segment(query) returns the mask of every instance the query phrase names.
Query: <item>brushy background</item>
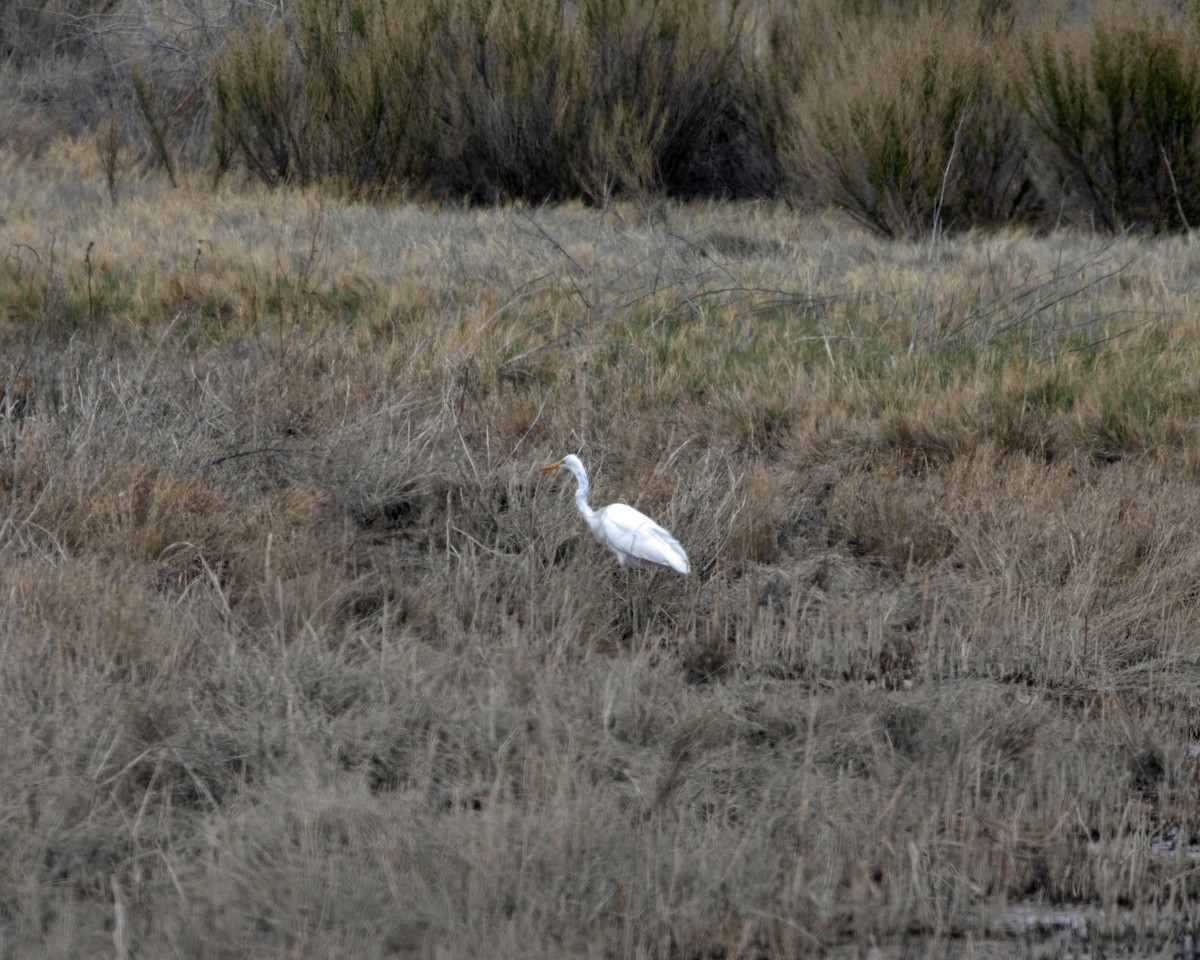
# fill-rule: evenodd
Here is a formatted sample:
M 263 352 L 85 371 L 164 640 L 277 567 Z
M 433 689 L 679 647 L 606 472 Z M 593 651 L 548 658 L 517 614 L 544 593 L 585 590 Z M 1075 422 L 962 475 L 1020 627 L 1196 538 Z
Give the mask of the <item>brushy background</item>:
M 272 184 L 321 185 L 347 196 L 486 202 L 580 199 L 601 206 L 618 196 L 775 197 L 815 206 L 836 205 L 876 232 L 900 238 L 1018 221 L 1047 227 L 1189 229 L 1200 217 L 1200 11 L 1195 3 L 827 0 L 440 0 L 388 4 L 379 0 L 12 0 L 0 8 L 0 132 L 26 153 L 37 153 L 64 131 L 93 140 L 114 203 L 131 169 L 160 168 L 172 183 L 199 166 L 217 180 L 231 174 Z
M 1188 101 L 1178 100 L 1174 141 L 1129 104 L 1192 73 L 1191 12 L 1170 7 L 1034 9 L 1001 6 L 609 4 L 105 3 L 2 6 L 0 155 L 0 950 L 5 956 L 728 957 L 1105 954 L 1188 955 L 1193 934 L 1200 739 L 1200 354 L 1194 313 L 1200 254 L 1190 241 Z M 591 468 L 596 504 L 625 498 L 672 529 L 690 552 L 693 575 L 617 567 L 575 513 L 572 481 L 535 468 L 573 451 Z

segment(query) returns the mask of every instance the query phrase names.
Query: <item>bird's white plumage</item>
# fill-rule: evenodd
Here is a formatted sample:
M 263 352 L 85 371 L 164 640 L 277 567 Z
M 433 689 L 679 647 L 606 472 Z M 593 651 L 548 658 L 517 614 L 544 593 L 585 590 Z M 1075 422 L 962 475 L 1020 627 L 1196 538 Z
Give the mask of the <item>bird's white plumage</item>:
M 631 558 L 670 568 L 682 574 L 688 574 L 690 567 L 686 552 L 676 539 L 665 529 L 643 513 L 625 503 L 615 503 L 594 512 L 587 502 L 589 483 L 585 467 L 576 455 L 568 455 L 561 460 L 542 468 L 543 472 L 566 467 L 577 479 L 576 502 L 581 514 L 592 529 L 598 540 L 614 553 L 622 566 Z

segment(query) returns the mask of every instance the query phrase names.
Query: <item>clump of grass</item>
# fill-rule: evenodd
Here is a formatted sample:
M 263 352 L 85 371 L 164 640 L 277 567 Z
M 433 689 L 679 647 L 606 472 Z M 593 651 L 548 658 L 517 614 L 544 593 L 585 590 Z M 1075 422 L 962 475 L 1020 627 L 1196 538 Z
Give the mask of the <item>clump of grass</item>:
M 919 484 L 910 483 L 905 471 L 888 471 L 881 465 L 872 471 L 872 477 L 847 478 L 828 502 L 829 524 L 833 535 L 845 541 L 853 551 L 872 561 L 882 563 L 897 571 L 904 571 L 912 565 L 927 566 L 950 555 L 954 546 L 953 536 L 936 507 L 944 496 L 934 480 Z M 897 472 L 896 477 L 885 479 L 875 474 Z

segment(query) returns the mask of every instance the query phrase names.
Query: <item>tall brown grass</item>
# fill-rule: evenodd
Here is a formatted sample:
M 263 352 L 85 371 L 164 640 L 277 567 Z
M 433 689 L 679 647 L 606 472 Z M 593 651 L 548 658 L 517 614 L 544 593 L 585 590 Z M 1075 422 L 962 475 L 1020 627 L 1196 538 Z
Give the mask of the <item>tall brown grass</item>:
M 166 955 L 808 956 L 816 952 L 985 952 L 1186 950 L 1195 898 L 1197 478 L 1195 352 L 1190 303 L 1195 253 L 1183 239 L 1001 233 L 946 239 L 931 282 L 928 245 L 884 241 L 843 221 L 764 205 L 631 205 L 494 210 L 372 206 L 301 194 L 144 176 L 112 206 L 103 177 L 77 178 L 93 146 L 57 144 L 37 165 L 5 153 L 3 402 L 0 406 L 0 758 L 0 937 L 11 956 Z M 694 560 L 690 578 L 619 568 L 580 523 L 569 488 L 534 469 L 564 451 L 582 452 L 600 504 L 625 497 L 673 530 Z M 934 317 L 914 343 L 911 314 Z

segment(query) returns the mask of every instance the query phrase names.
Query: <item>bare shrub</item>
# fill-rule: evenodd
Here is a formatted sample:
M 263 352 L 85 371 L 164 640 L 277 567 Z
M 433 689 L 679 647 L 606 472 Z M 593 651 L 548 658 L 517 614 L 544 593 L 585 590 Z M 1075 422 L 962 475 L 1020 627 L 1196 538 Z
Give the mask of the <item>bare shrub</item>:
M 929 231 L 1002 223 L 1021 211 L 1032 198 L 1024 165 L 1019 113 L 1001 68 L 1005 40 L 985 36 L 971 19 L 949 14 L 922 14 L 911 19 L 892 16 L 852 23 L 818 55 L 794 103 L 795 139 L 786 148 L 800 190 L 846 209 L 855 219 L 887 236 L 916 237 Z
M 555 2 L 495 2 L 448 4 L 442 26 L 435 38 L 439 94 L 445 120 L 437 176 L 442 189 L 491 201 L 515 197 L 543 200 L 571 194 L 577 170 L 579 138 L 585 134 L 584 122 L 588 64 L 577 20 L 581 14 Z
M 1087 23 L 1047 24 L 1025 43 L 1025 103 L 1045 143 L 1040 153 L 1055 186 L 1066 192 L 1066 204 L 1080 216 L 1093 219 L 1110 231 L 1139 226 L 1157 229 L 1190 229 L 1200 215 L 1200 64 L 1195 56 L 1198 42 L 1195 19 L 1172 12 L 1169 4 L 1114 4 L 1101 5 Z
M 688 0 L 645 6 L 634 3 L 613 4 L 596 1 L 580 9 L 588 79 L 581 105 L 586 146 L 580 163 L 593 195 L 607 180 L 616 187 L 659 188 L 676 194 L 688 190 L 698 174 L 697 165 L 719 138 L 737 136 L 738 115 L 731 85 L 742 49 L 742 7 L 737 1 L 716 7 Z
M 226 165 L 236 149 L 253 173 L 269 185 L 291 178 L 303 182 L 308 174 L 307 118 L 300 108 L 295 92 L 297 81 L 290 67 L 286 36 L 281 24 L 269 25 L 263 18 L 250 18 L 236 40 L 228 45 L 214 77 L 214 135 L 219 161 Z
M 0 12 L 0 61 L 15 61 L 19 66 L 47 56 L 68 56 L 80 54 L 86 42 L 85 21 L 102 19 L 115 8 L 119 0 L 30 0 L 26 2 L 6 4 Z
M 693 0 L 658 5 L 586 3 L 572 13 L 560 4 L 460 3 L 398 8 L 305 1 L 292 19 L 251 25 L 247 33 L 230 37 L 214 78 L 218 153 L 227 159 L 236 148 L 256 174 L 268 180 L 330 178 L 355 190 L 395 191 L 404 182 L 433 183 L 441 193 L 490 200 L 517 196 L 534 200 L 579 195 L 602 200 L 614 191 L 648 189 L 682 192 L 731 189 L 711 167 L 717 140 L 735 138 L 746 119 L 733 101 L 733 78 L 741 43 L 741 13 L 736 2 L 714 24 Z
M 0 55 L 6 89 L 12 94 L 0 112 L 0 126 L 9 144 L 34 152 L 42 149 L 41 128 L 53 129 L 57 136 L 85 137 L 114 126 L 124 147 L 134 153 L 141 172 L 158 167 L 177 180 L 185 171 L 207 163 L 211 149 L 207 88 L 217 39 L 235 22 L 242 1 L 222 4 L 207 0 L 179 0 L 153 5 L 114 0 L 93 2 L 29 3 L 21 1 L 0 9 L 0 47 L 12 45 L 10 56 Z M 112 165 L 103 168 L 106 178 Z

